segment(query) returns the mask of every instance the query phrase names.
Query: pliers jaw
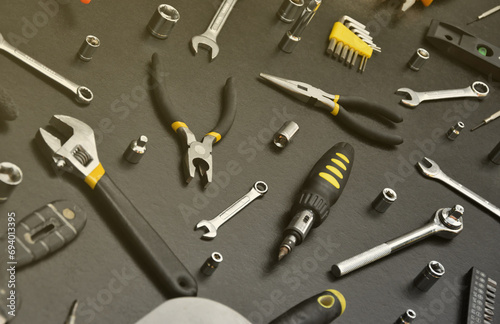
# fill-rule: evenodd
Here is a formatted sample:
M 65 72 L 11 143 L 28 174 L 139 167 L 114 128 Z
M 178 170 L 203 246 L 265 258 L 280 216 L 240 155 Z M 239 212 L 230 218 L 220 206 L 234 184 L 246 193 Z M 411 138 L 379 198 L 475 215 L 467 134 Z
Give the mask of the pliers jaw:
M 206 188 L 212 183 L 213 170 L 212 157 L 212 147 L 215 140 L 213 136 L 208 135 L 203 138 L 202 142 L 194 141 L 188 144 L 184 160 L 184 171 L 187 184 L 195 177 L 196 169 L 198 169 L 203 187 Z
M 57 168 L 74 174 L 81 178 L 86 178 L 100 164 L 97 153 L 97 149 L 93 130 L 86 124 L 72 117 L 61 115 L 55 115 L 50 119 L 49 124 L 55 128 L 65 139 L 64 145 L 60 139 L 42 128 L 37 132 L 36 139 L 44 154 L 50 158 Z

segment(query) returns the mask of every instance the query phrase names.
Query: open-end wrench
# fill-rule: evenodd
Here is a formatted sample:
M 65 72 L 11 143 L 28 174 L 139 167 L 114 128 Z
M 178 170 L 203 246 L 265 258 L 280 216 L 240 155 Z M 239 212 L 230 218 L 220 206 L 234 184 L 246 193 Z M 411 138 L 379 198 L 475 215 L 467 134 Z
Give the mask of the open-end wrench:
M 489 87 L 484 82 L 477 81 L 467 88 L 450 90 L 445 90 L 422 92 L 417 92 L 408 88 L 401 88 L 397 90 L 397 93 L 406 95 L 411 99 L 402 99 L 401 102 L 403 104 L 410 107 L 415 107 L 419 105 L 422 101 L 432 100 L 447 99 L 455 98 L 474 97 L 481 99 L 489 94 Z
M 460 205 L 456 205 L 452 208 L 444 208 L 437 210 L 431 219 L 431 221 L 422 227 L 392 240 L 388 241 L 369 250 L 332 266 L 331 271 L 334 276 L 340 277 L 404 248 L 410 245 L 435 234 L 436 235 L 447 239 L 451 239 L 457 236 L 463 229 L 463 217 L 464 208 Z
M 216 237 L 218 228 L 228 221 L 240 211 L 253 201 L 258 198 L 263 196 L 268 190 L 268 186 L 265 182 L 261 181 L 257 181 L 253 186 L 251 190 L 241 198 L 217 216 L 211 220 L 201 220 L 196 226 L 196 230 L 204 227 L 209 231 L 203 234 L 203 238 L 212 239 Z
M 451 178 L 442 171 L 437 163 L 430 159 L 426 157 L 424 157 L 421 162 L 418 162 L 417 165 L 423 175 L 433 179 L 439 180 L 454 189 L 468 197 L 480 205 L 494 214 L 498 217 L 500 217 L 500 209 L 488 201 L 459 183 Z
M 5 40 L 0 32 L 0 50 L 3 50 L 23 62 L 60 84 L 69 90 L 76 95 L 75 99 L 78 103 L 83 104 L 88 104 L 92 101 L 93 97 L 93 93 L 89 88 L 82 86 L 78 85 L 64 77 L 27 55 L 20 51 Z
M 213 18 L 208 28 L 203 34 L 193 37 L 191 43 L 193 49 L 196 55 L 197 54 L 199 45 L 200 45 L 210 50 L 211 56 L 211 60 L 215 59 L 219 52 L 219 48 L 216 41 L 217 37 L 225 23 L 233 8 L 237 1 L 238 0 L 224 0 L 220 6 L 217 12 Z

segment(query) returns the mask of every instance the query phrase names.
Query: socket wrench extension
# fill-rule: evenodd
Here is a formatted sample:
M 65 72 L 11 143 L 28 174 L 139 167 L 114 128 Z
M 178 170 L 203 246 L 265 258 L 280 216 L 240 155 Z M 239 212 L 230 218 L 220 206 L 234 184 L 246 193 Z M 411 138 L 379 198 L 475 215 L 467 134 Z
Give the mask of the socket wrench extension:
M 423 239 L 435 234 L 444 238 L 451 239 L 457 236 L 463 229 L 463 221 L 462 216 L 465 209 L 460 205 L 456 205 L 452 208 L 442 208 L 436 211 L 430 222 L 422 227 L 399 237 L 384 243 L 360 254 L 332 266 L 331 271 L 334 276 L 340 277 L 373 262 L 404 248 Z
M 206 239 L 212 239 L 216 237 L 218 228 L 228 221 L 240 211 L 256 199 L 262 197 L 268 190 L 268 186 L 265 182 L 261 181 L 257 181 L 253 186 L 251 190 L 241 198 L 217 216 L 211 220 L 201 220 L 196 226 L 196 230 L 205 227 L 208 231 L 202 237 Z
M 5 40 L 0 32 L 0 50 L 3 50 L 23 62 L 40 72 L 54 81 L 60 84 L 69 90 L 76 95 L 75 99 L 78 103 L 83 104 L 90 104 L 93 98 L 93 93 L 89 88 L 82 86 L 78 85 L 75 83 L 64 77 L 20 51 Z
M 489 91 L 489 87 L 485 83 L 477 81 L 470 86 L 466 88 L 461 89 L 445 90 L 422 92 L 417 92 L 408 88 L 402 88 L 398 89 L 396 93 L 403 94 L 410 98 L 408 99 L 402 99 L 401 103 L 409 107 L 416 107 L 423 101 L 455 98 L 474 97 L 481 99 L 488 95 Z
M 427 177 L 434 179 L 439 180 L 454 189 L 466 196 L 494 214 L 495 215 L 500 218 L 500 209 L 488 201 L 459 183 L 451 178 L 442 171 L 437 163 L 430 159 L 426 157 L 424 157 L 421 162 L 418 162 L 417 165 L 422 174 Z

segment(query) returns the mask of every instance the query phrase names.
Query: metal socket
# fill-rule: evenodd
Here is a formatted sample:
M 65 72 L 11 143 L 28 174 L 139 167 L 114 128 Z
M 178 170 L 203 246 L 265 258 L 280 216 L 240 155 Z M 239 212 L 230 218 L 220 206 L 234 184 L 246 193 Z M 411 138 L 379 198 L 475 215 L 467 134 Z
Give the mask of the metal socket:
M 148 141 L 148 139 L 145 135 L 141 135 L 138 140 L 133 140 L 127 148 L 123 155 L 123 156 L 128 162 L 136 164 L 141 160 L 147 150 L 146 145 Z
M 201 272 L 207 276 L 211 276 L 215 271 L 223 260 L 223 259 L 222 255 L 218 252 L 213 252 L 211 255 L 205 262 L 201 268 Z
M 396 324 L 409 324 L 413 322 L 413 321 L 416 317 L 416 312 L 411 309 L 408 309 L 406 312 L 401 315 L 395 323 Z
M 283 124 L 283 125 L 275 134 L 273 138 L 273 141 L 275 145 L 279 148 L 283 148 L 287 146 L 291 141 L 292 138 L 299 129 L 299 128 L 298 124 L 293 121 L 288 121 Z
M 465 126 L 463 122 L 459 121 L 447 131 L 446 136 L 447 134 L 448 139 L 452 140 L 452 141 L 456 139 Z
M 436 261 L 431 261 L 419 274 L 414 280 L 415 287 L 422 291 L 426 292 L 445 274 L 445 270 L 444 266 L 440 263 Z
M 495 147 L 489 154 L 488 157 L 490 161 L 498 165 L 500 165 L 500 141 Z
M 408 67 L 412 70 L 415 71 L 419 71 L 420 69 L 428 59 L 429 59 L 430 55 L 428 51 L 422 48 L 419 48 L 414 54 L 411 58 L 408 63 Z
M 92 35 L 87 35 L 81 47 L 80 48 L 78 53 L 78 57 L 82 60 L 86 62 L 90 61 L 92 58 L 94 53 L 100 45 L 100 41 L 97 37 Z
M 283 51 L 287 53 L 292 53 L 295 48 L 300 40 L 301 40 L 301 36 L 304 31 L 314 16 L 317 10 L 321 4 L 321 0 L 310 0 L 309 4 L 305 7 L 303 11 L 290 30 L 285 33 L 278 46 Z
M 150 33 L 157 38 L 162 39 L 167 39 L 170 33 L 179 19 L 180 19 L 180 15 L 178 11 L 173 7 L 169 5 L 165 4 L 160 4 L 148 23 L 147 28 Z
M 4 203 L 9 197 L 12 193 L 15 188 L 22 182 L 23 178 L 23 174 L 20 168 L 14 164 L 9 162 L 2 162 L 0 165 L 0 203 Z
M 278 18 L 282 21 L 286 23 L 292 23 L 295 19 L 297 15 L 298 11 L 304 4 L 304 0 L 284 0 L 277 13 Z
M 384 188 L 386 189 L 383 189 L 372 203 L 372 207 L 377 211 L 381 213 L 383 213 L 391 206 L 393 202 L 395 202 L 397 198 L 397 194 L 396 193 L 393 189 L 389 188 Z

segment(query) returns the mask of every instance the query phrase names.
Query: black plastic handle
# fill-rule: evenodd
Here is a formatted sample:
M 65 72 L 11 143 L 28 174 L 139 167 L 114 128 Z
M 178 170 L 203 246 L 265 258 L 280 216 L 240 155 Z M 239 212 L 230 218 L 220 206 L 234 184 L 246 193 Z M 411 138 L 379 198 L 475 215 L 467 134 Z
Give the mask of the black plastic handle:
M 345 109 L 340 109 L 340 110 L 336 117 L 340 120 L 339 121 L 345 125 L 353 131 L 359 134 L 368 139 L 381 144 L 392 146 L 402 144 L 404 140 L 401 136 L 383 133 L 369 128 L 358 121 Z
M 237 96 L 236 91 L 234 78 L 231 77 L 226 80 L 226 83 L 224 88 L 223 101 L 223 106 L 220 117 L 218 123 L 215 128 L 211 131 L 220 134 L 223 138 L 230 129 L 234 121 L 236 113 L 236 100 Z
M 186 296 L 197 296 L 197 283 L 195 279 L 188 271 L 163 240 L 111 179 L 106 173 L 100 179 L 94 189 L 96 193 L 110 209 L 111 215 L 115 222 L 137 249 L 137 253 L 143 257 L 154 277 L 160 283 L 163 290 L 171 297 Z
M 399 123 L 403 121 L 402 116 L 391 110 L 390 110 L 382 105 L 376 103 L 368 100 L 362 97 L 352 96 L 340 96 L 338 102 L 342 106 L 345 108 L 353 108 L 363 112 L 368 115 L 373 114 L 377 114 L 386 118 L 392 121 L 392 122 Z
M 152 57 L 151 83 L 153 90 L 153 95 L 156 102 L 157 109 L 159 110 L 161 115 L 171 127 L 174 122 L 183 122 L 183 120 L 176 114 L 175 107 L 167 93 L 164 86 L 164 81 L 162 77 L 164 74 L 163 66 L 157 53 L 154 53 Z
M 313 210 L 318 217 L 315 217 L 314 227 L 318 226 L 327 218 L 330 208 L 340 197 L 348 181 L 354 160 L 354 149 L 349 143 L 341 142 L 336 144 L 323 155 L 314 166 L 310 172 L 301 190 L 298 200 L 296 204 L 296 208 Z

